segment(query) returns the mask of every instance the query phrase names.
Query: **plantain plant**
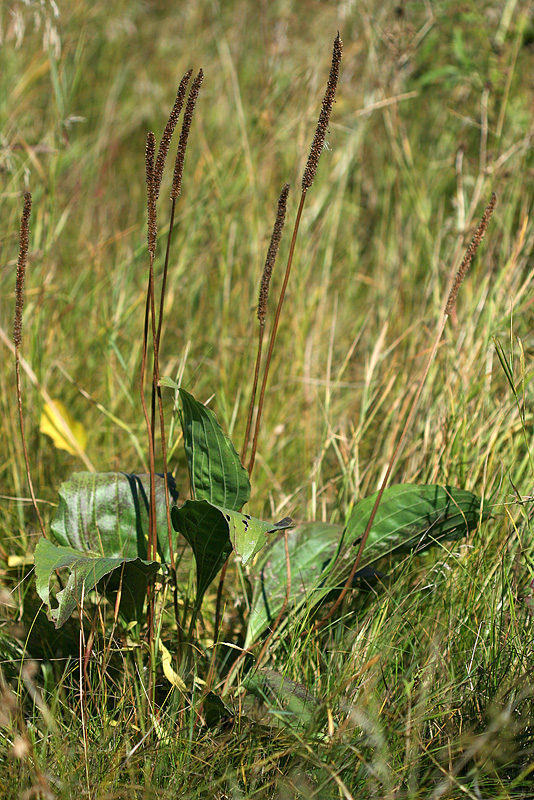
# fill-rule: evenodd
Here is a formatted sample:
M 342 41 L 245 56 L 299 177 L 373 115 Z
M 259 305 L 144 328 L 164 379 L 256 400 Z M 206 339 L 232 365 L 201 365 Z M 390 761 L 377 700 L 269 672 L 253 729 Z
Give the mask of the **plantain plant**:
M 212 411 L 171 379 L 160 375 L 159 358 L 166 285 L 176 206 L 182 187 L 184 161 L 195 107 L 204 77 L 200 70 L 186 93 L 193 71 L 185 73 L 157 151 L 154 133 L 148 133 L 146 151 L 148 273 L 140 380 L 140 397 L 147 430 L 149 474 L 78 472 L 60 486 L 58 508 L 48 531 L 37 508 L 26 455 L 28 482 L 43 535 L 35 550 L 36 587 L 51 619 L 58 629 L 77 611 L 81 616 L 94 590 L 113 601 L 115 621 L 120 614 L 129 624 L 147 619 L 146 635 L 153 659 L 158 635 L 157 592 L 174 592 L 174 623 L 168 635 L 175 636 L 177 659 L 182 660 L 185 647 L 196 639 L 203 601 L 214 580 L 219 576 L 213 640 L 219 641 L 221 589 L 229 557 L 234 552 L 251 577 L 253 593 L 244 646 L 247 653 L 264 638 L 260 661 L 272 636 L 332 597 L 338 597 L 328 613 L 333 616 L 346 593 L 386 555 L 423 551 L 446 540 L 458 540 L 489 516 L 489 504 L 470 492 L 446 485 L 387 485 L 419 403 L 420 393 L 459 288 L 485 232 L 496 201 L 493 195 L 453 284 L 420 385 L 379 492 L 356 503 L 344 526 L 311 521 L 293 529 L 289 517 L 277 522 L 261 520 L 244 512 L 251 495 L 250 477 L 254 466 L 270 364 L 293 260 L 302 211 L 317 170 L 335 98 L 343 45 L 338 34 L 334 42 L 332 64 L 315 134 L 303 176 L 284 280 L 273 320 L 265 360 L 263 356 L 268 290 L 285 222 L 289 185 L 283 186 L 260 285 L 258 309 L 258 347 L 244 442 L 240 456 Z M 168 469 L 162 395 L 169 388 L 177 397 L 189 478 L 190 498 L 180 504 L 175 479 Z M 174 167 L 171 195 L 170 218 L 159 286 L 154 276 L 159 231 L 157 210 L 163 174 L 174 131 L 185 107 Z M 25 268 L 32 197 L 27 193 L 21 225 L 14 332 L 21 431 L 24 440 L 19 358 Z M 191 604 L 177 574 L 178 537 L 183 537 L 192 551 L 196 566 L 196 594 Z M 163 472 L 156 473 L 156 436 L 160 441 Z M 54 575 L 67 569 L 67 584 L 57 582 Z M 163 646 L 164 668 L 168 652 Z M 315 622 L 318 628 L 329 616 Z

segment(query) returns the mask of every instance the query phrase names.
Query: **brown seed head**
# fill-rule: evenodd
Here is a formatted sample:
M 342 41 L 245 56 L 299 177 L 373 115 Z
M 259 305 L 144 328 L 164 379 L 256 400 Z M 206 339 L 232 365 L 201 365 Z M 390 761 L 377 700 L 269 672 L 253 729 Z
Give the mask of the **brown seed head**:
M 261 325 L 265 322 L 267 302 L 270 282 L 280 243 L 285 220 L 286 212 L 287 199 L 290 187 L 286 182 L 281 192 L 278 203 L 277 214 L 265 263 L 261 281 L 257 314 Z
M 153 132 L 149 132 L 147 135 L 146 154 L 145 158 L 146 162 L 147 200 L 148 226 L 147 233 L 148 248 L 149 252 L 155 254 L 157 235 L 156 198 L 155 179 L 155 136 Z
M 187 145 L 193 114 L 200 89 L 203 79 L 203 70 L 201 69 L 194 80 L 192 84 L 186 106 L 176 158 L 173 179 L 171 194 L 171 198 L 176 199 L 180 194 L 185 156 Z
M 448 298 L 444 313 L 449 316 L 454 308 L 459 290 L 479 246 L 483 239 L 497 201 L 496 193 L 492 193 L 491 199 L 485 210 L 481 220 L 464 256 L 456 276 Z
M 188 70 L 183 77 L 178 90 L 174 105 L 165 128 L 159 147 L 155 166 L 156 200 L 159 195 L 165 163 L 173 134 L 184 102 L 187 85 L 192 74 L 192 70 Z
M 332 61 L 326 92 L 324 97 L 316 130 L 311 149 L 302 179 L 302 191 L 305 192 L 310 188 L 314 180 L 319 161 L 324 145 L 327 130 L 334 101 L 342 55 L 343 44 L 338 33 L 334 42 Z
M 15 312 L 13 330 L 13 340 L 16 347 L 20 346 L 22 333 L 22 315 L 24 300 L 24 285 L 26 265 L 29 243 L 29 221 L 31 212 L 32 200 L 31 192 L 26 192 L 24 196 L 24 203 L 20 229 L 20 237 L 19 254 L 16 273 Z

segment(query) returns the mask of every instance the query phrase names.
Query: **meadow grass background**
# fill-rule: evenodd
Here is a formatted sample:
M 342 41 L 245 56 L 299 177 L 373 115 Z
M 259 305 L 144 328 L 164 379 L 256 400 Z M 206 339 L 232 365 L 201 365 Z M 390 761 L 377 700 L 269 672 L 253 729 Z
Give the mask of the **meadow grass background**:
M 331 737 L 270 729 L 243 716 L 230 730 L 199 731 L 194 714 L 177 733 L 171 707 L 157 734 L 141 744 L 137 713 L 144 683 L 126 658 L 119 674 L 94 666 L 94 690 L 83 715 L 73 683 L 74 661 L 62 660 L 21 675 L 21 650 L 35 605 L 29 569 L 8 567 L 8 557 L 32 553 L 38 534 L 31 508 L 16 498 L 28 497 L 18 426 L 12 352 L 1 341 L 0 566 L 11 597 L 1 630 L 2 656 L 33 750 L 17 755 L 13 720 L 3 720 L 0 773 L 6 796 L 115 797 L 378 797 L 532 797 L 533 785 L 531 588 L 532 408 L 532 254 L 534 19 L 531 2 L 238 2 L 87 2 L 51 4 L 7 1 L 0 10 L 1 327 L 10 339 L 23 190 L 34 195 L 22 352 L 48 393 L 62 401 L 89 432 L 87 455 L 98 471 L 144 471 L 145 431 L 137 392 L 147 268 L 144 151 L 147 130 L 161 134 L 183 72 L 203 67 L 205 78 L 192 127 L 170 269 L 160 373 L 175 377 L 182 368 L 184 387 L 212 406 L 239 449 L 243 437 L 255 351 L 257 290 L 279 194 L 285 180 L 292 184 L 287 224 L 294 218 L 300 185 L 327 78 L 335 31 L 344 40 L 344 57 L 326 148 L 306 205 L 267 395 L 250 507 L 255 516 L 343 522 L 355 501 L 377 489 L 408 412 L 445 300 L 448 281 L 493 190 L 499 195 L 497 209 L 461 294 L 425 388 L 417 418 L 394 474 L 394 482 L 446 483 L 472 491 L 494 503 L 494 517 L 460 546 L 384 567 L 392 575 L 384 588 L 345 605 L 343 618 L 325 633 L 305 638 L 289 634 L 272 644 L 271 664 L 325 700 L 339 726 Z M 59 484 L 84 465 L 39 433 L 42 393 L 24 377 L 26 425 L 34 483 L 46 518 L 51 518 Z M 233 573 L 226 585 L 229 624 L 240 612 L 241 583 Z M 187 493 L 186 462 L 177 446 L 172 463 L 182 497 Z M 286 235 L 270 295 L 274 306 L 289 242 Z M 515 381 L 509 386 L 493 338 L 499 338 Z M 166 232 L 165 205 L 160 203 L 160 233 Z M 171 450 L 179 429 L 170 426 Z

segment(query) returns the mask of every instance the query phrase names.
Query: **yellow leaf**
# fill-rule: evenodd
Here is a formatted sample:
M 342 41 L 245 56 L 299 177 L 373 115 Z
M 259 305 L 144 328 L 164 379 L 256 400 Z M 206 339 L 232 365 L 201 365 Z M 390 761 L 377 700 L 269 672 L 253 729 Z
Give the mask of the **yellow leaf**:
M 162 663 L 164 675 L 173 687 L 174 686 L 179 689 L 179 691 L 185 694 L 187 691 L 187 686 L 172 667 L 172 657 L 168 649 L 163 644 L 161 640 L 159 640 L 159 646 L 162 656 Z
M 77 452 L 70 440 L 71 437 L 77 442 L 81 451 L 84 452 L 87 445 L 87 433 L 83 424 L 75 420 L 61 401 L 53 399 L 52 403 L 45 403 L 42 413 L 40 423 L 40 432 L 49 436 L 57 449 L 65 450 L 71 454 L 76 455 Z
M 9 568 L 23 566 L 34 563 L 34 559 L 33 555 L 17 556 L 12 555 L 8 557 L 7 564 Z

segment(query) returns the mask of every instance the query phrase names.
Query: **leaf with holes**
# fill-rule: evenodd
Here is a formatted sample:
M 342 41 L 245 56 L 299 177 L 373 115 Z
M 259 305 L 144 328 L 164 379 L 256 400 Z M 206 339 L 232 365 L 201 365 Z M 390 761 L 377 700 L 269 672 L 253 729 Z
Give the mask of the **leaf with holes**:
M 284 530 L 292 526 L 292 520 L 288 517 L 276 523 L 260 520 L 249 515 L 219 507 L 219 510 L 223 513 L 228 524 L 233 550 L 241 557 L 243 564 L 247 564 L 268 542 L 267 536 Z
M 229 509 L 222 508 L 203 500 L 188 500 L 180 508 L 172 507 L 172 519 L 174 528 L 182 534 L 192 548 L 195 558 L 197 570 L 197 591 L 196 606 L 200 607 L 204 594 L 230 554 L 233 546 L 245 563 L 265 544 L 267 534 L 289 527 L 291 520 L 287 519 L 277 523 L 265 522 Z

